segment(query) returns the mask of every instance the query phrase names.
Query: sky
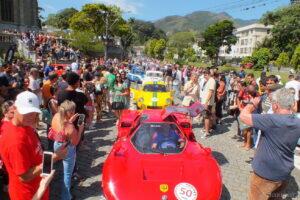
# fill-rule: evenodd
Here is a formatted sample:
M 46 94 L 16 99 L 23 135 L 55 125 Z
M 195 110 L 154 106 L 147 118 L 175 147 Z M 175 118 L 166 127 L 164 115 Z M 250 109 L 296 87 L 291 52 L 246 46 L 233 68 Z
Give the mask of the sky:
M 226 12 L 235 18 L 246 19 L 259 19 L 264 13 L 289 4 L 290 0 L 38 0 L 40 6 L 46 10 L 41 14 L 45 17 L 47 17 L 49 13 L 54 13 L 65 8 L 73 7 L 80 10 L 83 5 L 87 3 L 104 3 L 110 5 L 117 5 L 122 9 L 125 18 L 134 17 L 134 18 L 149 21 L 154 21 L 170 15 L 180 15 L 182 16 L 197 11 L 201 10 L 215 12 L 215 13 Z

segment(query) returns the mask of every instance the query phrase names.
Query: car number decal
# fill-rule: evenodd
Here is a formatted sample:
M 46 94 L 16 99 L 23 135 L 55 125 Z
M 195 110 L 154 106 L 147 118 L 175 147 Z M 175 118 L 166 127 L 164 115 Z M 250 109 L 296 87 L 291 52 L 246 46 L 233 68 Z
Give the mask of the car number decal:
M 153 95 L 152 101 L 152 106 L 156 107 L 157 105 L 157 92 L 154 92 Z M 158 84 L 156 83 L 158 82 L 154 81 L 154 85 Z M 156 99 L 156 101 L 153 100 L 154 99 Z
M 167 184 L 160 184 L 160 191 L 164 193 L 168 192 L 169 188 Z
M 180 200 L 196 200 L 198 195 L 197 192 L 196 188 L 192 185 L 188 183 L 181 183 L 177 184 L 174 190 L 174 193 L 177 199 Z

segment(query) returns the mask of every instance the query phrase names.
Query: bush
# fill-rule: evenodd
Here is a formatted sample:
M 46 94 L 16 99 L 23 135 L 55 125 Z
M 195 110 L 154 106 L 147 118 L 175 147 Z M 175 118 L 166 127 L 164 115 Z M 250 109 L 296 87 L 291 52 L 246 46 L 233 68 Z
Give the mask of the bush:
M 259 49 L 254 51 L 252 55 L 252 56 L 254 63 L 254 69 L 257 70 L 264 69 L 264 67 L 268 65 L 271 57 L 272 55 L 270 51 L 270 49 L 266 48 L 261 48 Z

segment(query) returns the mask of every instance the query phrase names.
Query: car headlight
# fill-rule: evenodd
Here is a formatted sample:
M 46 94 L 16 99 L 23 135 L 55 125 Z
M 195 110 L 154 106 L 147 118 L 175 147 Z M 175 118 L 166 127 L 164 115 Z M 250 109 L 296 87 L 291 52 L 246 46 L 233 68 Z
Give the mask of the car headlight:
M 143 98 L 139 98 L 138 101 L 140 102 L 144 102 L 144 99 Z
M 172 102 L 172 101 L 169 97 L 167 100 L 166 98 L 166 102 L 169 106 Z

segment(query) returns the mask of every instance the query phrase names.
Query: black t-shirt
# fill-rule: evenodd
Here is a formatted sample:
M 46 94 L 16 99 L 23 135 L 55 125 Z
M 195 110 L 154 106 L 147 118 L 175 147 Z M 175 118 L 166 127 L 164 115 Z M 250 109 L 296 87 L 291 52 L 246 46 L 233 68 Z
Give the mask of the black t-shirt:
M 88 99 L 84 93 L 75 91 L 66 90 L 59 92 L 57 97 L 58 101 L 58 105 L 59 105 L 65 101 L 65 100 L 69 100 L 74 102 L 76 105 L 76 113 L 83 114 L 87 114 L 85 109 L 84 107 L 86 103 L 87 105 Z
M 170 68 L 169 67 L 166 71 L 166 76 L 168 76 L 172 77 L 172 69 Z
M 92 81 L 93 79 L 94 78 L 92 73 L 90 72 L 84 72 L 83 76 L 83 80 L 86 81 Z

